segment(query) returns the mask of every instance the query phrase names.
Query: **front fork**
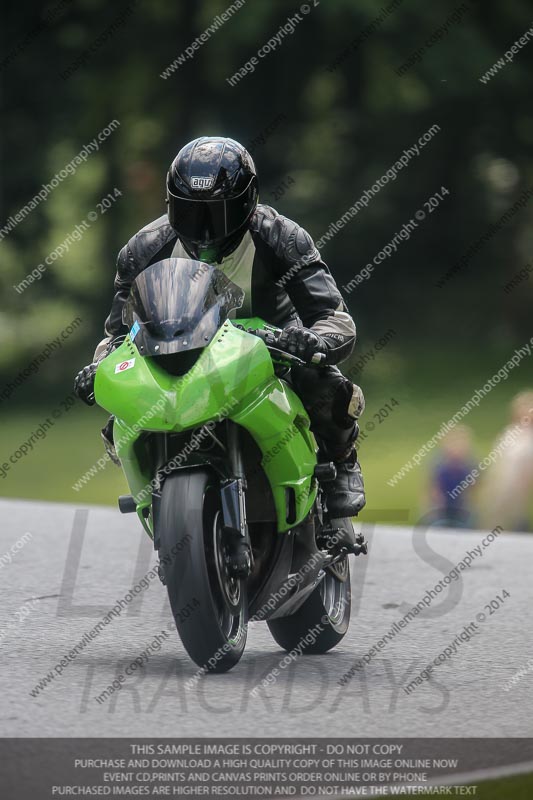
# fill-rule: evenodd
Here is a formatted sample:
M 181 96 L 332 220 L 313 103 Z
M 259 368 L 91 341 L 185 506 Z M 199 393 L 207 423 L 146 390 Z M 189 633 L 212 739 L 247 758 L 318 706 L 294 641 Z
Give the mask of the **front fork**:
M 241 571 L 240 577 L 248 577 L 252 569 L 253 559 L 251 545 L 246 517 L 246 507 L 245 498 L 246 482 L 240 444 L 240 434 L 239 427 L 228 420 L 227 427 L 227 438 L 228 460 L 232 477 L 222 482 L 221 489 L 222 512 L 224 528 L 229 537 L 233 549 L 241 549 L 246 548 L 249 554 L 249 566 Z M 241 573 L 246 571 L 246 575 Z

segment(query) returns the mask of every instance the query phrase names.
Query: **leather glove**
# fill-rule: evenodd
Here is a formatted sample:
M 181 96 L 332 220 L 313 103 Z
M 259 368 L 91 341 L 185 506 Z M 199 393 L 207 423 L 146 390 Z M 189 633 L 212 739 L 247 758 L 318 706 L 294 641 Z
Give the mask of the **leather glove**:
M 290 326 L 282 331 L 277 340 L 277 345 L 280 349 L 288 352 L 298 357 L 307 363 L 310 363 L 313 356 L 317 353 L 322 353 L 327 355 L 328 349 L 326 342 L 319 336 L 309 329 L 295 326 Z
M 78 372 L 74 382 L 74 391 L 78 398 L 90 406 L 94 405 L 95 401 L 94 392 L 94 379 L 98 364 L 92 363 Z

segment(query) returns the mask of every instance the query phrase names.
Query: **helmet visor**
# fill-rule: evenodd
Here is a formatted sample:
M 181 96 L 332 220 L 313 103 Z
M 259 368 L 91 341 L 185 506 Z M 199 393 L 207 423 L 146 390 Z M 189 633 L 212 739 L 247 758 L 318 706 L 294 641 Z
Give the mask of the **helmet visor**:
M 195 200 L 181 197 L 173 193 L 168 186 L 168 210 L 169 222 L 181 238 L 199 245 L 206 245 L 221 241 L 234 233 L 245 224 L 255 207 L 257 199 L 257 192 L 254 177 L 240 194 L 233 198 L 216 200 Z

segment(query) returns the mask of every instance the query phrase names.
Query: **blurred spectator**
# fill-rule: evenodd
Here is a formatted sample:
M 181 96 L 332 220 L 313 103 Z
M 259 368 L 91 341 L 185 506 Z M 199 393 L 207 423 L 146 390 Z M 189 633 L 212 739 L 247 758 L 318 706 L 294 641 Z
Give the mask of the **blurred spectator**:
M 460 425 L 451 430 L 443 440 L 440 450 L 432 467 L 429 490 L 429 503 L 431 510 L 429 514 L 430 524 L 435 525 L 453 527 L 472 527 L 474 523 L 471 500 L 472 488 L 466 482 L 474 466 L 474 461 L 471 430 L 466 426 Z M 464 482 L 465 489 L 459 493 L 455 490 Z
M 489 528 L 499 525 L 508 530 L 528 531 L 532 529 L 531 522 L 530 506 L 533 494 L 533 390 L 527 390 L 518 394 L 510 404 L 510 423 L 501 434 L 497 442 L 500 442 L 507 436 L 509 441 L 487 474 L 483 495 L 483 514 L 485 523 Z

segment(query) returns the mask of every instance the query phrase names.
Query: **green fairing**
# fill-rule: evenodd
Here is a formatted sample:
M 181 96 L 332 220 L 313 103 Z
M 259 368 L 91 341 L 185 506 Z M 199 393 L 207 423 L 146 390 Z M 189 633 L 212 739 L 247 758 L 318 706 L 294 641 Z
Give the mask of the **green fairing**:
M 155 359 L 142 357 L 128 335 L 124 343 L 100 363 L 95 378 L 95 395 L 97 403 L 116 417 L 114 432 L 115 445 L 141 520 L 148 533 L 152 535 L 151 515 L 146 520 L 142 511 L 151 507 L 151 489 L 147 490 L 153 478 L 135 452 L 135 443 L 143 431 L 179 432 L 227 417 L 247 430 L 255 440 L 263 455 L 262 463 L 273 493 L 279 531 L 287 531 L 303 520 L 311 508 L 316 495 L 316 482 L 312 477 L 316 459 L 316 442 L 309 428 L 309 418 L 300 400 L 288 385 L 275 376 L 270 353 L 261 340 L 226 321 L 190 371 L 182 377 L 172 376 L 158 366 Z M 287 521 L 286 487 L 294 491 L 296 506 L 295 519 Z M 258 318 L 233 321 L 245 328 L 263 328 L 266 324 Z M 122 371 L 117 366 L 133 359 L 135 363 Z

